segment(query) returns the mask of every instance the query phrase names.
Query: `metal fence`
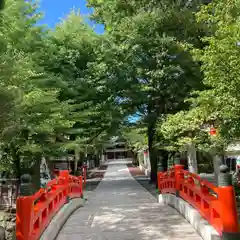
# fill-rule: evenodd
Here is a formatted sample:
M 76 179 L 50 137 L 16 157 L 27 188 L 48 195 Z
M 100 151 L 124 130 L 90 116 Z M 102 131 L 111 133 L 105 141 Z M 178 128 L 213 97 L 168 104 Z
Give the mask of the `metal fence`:
M 16 200 L 19 194 L 19 180 L 17 179 L 0 179 L 0 209 L 12 209 L 16 208 Z

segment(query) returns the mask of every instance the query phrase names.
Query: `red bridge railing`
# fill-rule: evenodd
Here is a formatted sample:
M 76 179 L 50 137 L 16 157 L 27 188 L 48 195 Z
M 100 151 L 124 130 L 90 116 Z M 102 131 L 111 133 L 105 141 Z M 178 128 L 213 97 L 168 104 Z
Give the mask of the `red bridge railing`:
M 67 204 L 69 198 L 81 198 L 83 195 L 83 181 L 82 176 L 77 177 L 70 175 L 68 171 L 60 171 L 59 176 L 47 183 L 46 189 L 41 188 L 38 192 L 33 195 L 29 196 L 24 196 L 18 197 L 17 201 L 16 224 L 16 240 L 38 240 L 54 216 L 60 209 L 66 202 Z
M 238 215 L 237 208 L 235 193 L 233 186 L 221 186 L 217 187 L 214 185 L 202 179 L 197 175 L 184 170 L 182 165 L 175 165 L 173 168 L 166 172 L 158 172 L 158 189 L 162 194 L 167 193 L 174 194 L 178 197 L 180 197 L 194 207 L 201 215 L 205 219 L 212 225 L 221 236 L 225 233 L 238 233 L 239 231 Z

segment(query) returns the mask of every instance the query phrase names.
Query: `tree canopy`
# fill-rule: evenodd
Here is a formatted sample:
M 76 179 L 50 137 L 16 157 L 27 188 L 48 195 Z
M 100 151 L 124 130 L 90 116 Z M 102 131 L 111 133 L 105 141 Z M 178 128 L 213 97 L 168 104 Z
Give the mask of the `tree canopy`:
M 103 47 L 107 48 L 108 40 L 97 35 L 84 21 L 78 12 L 71 12 L 67 18 L 60 23 L 52 30 L 35 23 L 42 17 L 38 10 L 38 6 L 32 2 L 8 0 L 1 14 L 0 38 L 1 44 L 1 90 L 0 94 L 1 100 L 1 138 L 2 160 L 1 168 L 8 168 L 18 171 L 21 164 L 27 166 L 40 156 L 57 156 L 65 155 L 70 150 L 85 151 L 86 146 L 101 146 L 116 129 L 124 114 L 119 108 L 116 99 L 110 88 L 111 83 L 106 76 L 106 65 L 103 60 L 106 56 Z
M 79 11 L 73 11 L 53 29 L 38 23 L 42 16 L 35 1 L 7 0 L 0 4 L 0 70 L 0 108 L 1 112 L 0 139 L 2 156 L 1 169 L 11 168 L 19 175 L 21 165 L 27 166 L 41 156 L 54 156 L 65 155 L 70 151 L 84 152 L 87 148 L 94 152 L 101 150 L 108 138 L 117 134 L 123 135 L 134 150 L 147 146 L 149 147 L 153 181 L 156 177 L 158 150 L 173 151 L 183 151 L 187 143 L 194 142 L 198 148 L 207 151 L 214 149 L 223 149 L 233 139 L 239 138 L 239 55 L 239 0 L 204 1 L 170 0 L 154 1 L 88 0 L 88 6 L 93 8 L 91 19 L 106 26 L 104 34 L 99 35 L 85 22 Z M 204 128 L 206 124 L 217 127 L 217 136 L 211 138 Z M 137 114 L 139 119 L 133 124 L 129 123 L 128 117 Z
M 238 85 L 239 65 L 239 33 L 237 29 L 239 28 L 239 1 L 212 1 L 212 3 L 201 8 L 201 11 L 197 13 L 197 21 L 207 23 L 211 34 L 201 40 L 207 45 L 203 49 L 194 48 L 191 53 L 195 60 L 201 62 L 201 70 L 203 73 L 203 84 L 207 87 L 202 91 L 196 92 L 195 97 L 190 99 L 190 107 L 188 111 L 182 111 L 174 115 L 169 115 L 164 127 L 159 129 L 160 132 L 163 131 L 166 137 L 170 137 L 172 132 L 177 143 L 187 135 L 181 134 L 187 131 L 194 131 L 194 138 L 199 143 L 199 147 L 208 151 L 214 149 L 223 150 L 229 142 L 239 138 L 239 100 L 239 89 Z M 212 138 L 205 134 L 202 127 L 204 123 L 217 128 L 217 136 Z

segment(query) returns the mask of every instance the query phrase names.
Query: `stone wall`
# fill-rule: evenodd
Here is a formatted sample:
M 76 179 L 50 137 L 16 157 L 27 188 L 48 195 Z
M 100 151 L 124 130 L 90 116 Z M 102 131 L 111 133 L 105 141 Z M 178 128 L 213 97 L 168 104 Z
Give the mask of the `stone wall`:
M 11 209 L 16 207 L 16 199 L 17 197 L 19 192 L 17 191 L 19 190 L 18 185 L 19 187 L 18 180 L 16 179 L 0 179 L 0 209 Z
M 12 213 L 4 211 L 0 211 L 0 226 L 4 228 L 5 229 L 6 239 L 7 240 L 12 240 L 16 238 L 14 238 L 15 230 L 16 214 L 17 213 Z

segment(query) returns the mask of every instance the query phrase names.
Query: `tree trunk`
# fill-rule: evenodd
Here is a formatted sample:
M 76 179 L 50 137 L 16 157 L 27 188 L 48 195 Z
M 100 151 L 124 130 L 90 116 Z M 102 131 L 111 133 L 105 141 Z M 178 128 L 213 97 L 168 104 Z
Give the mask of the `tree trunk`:
M 166 171 L 167 171 L 168 156 L 168 152 L 166 151 L 162 151 L 161 155 L 162 153 L 162 162 L 163 170 Z
M 164 107 L 162 104 L 161 99 L 158 95 L 154 100 L 152 99 L 150 100 L 147 108 L 148 114 L 148 144 L 149 156 L 151 168 L 150 182 L 155 183 L 157 188 L 157 158 L 155 150 L 153 146 L 155 138 L 156 129 L 156 125 L 158 118 L 161 115 L 159 114 L 164 112 Z
M 188 151 L 187 155 L 188 163 L 188 170 L 193 173 L 196 173 L 197 175 L 198 172 L 197 157 L 195 144 L 194 143 L 190 143 L 188 146 Z
M 132 153 L 132 164 L 136 166 L 138 166 L 139 165 L 138 160 L 138 155 L 134 150 Z
M 156 155 L 154 151 L 153 145 L 155 132 L 155 124 L 149 124 L 148 129 L 148 146 L 149 154 L 151 169 L 150 181 L 151 183 L 155 183 L 157 179 L 157 162 Z
M 220 170 L 219 172 L 219 168 L 222 163 L 222 156 L 217 154 L 213 156 L 213 160 L 214 172 L 215 183 L 218 184 L 218 177 Z
M 103 149 L 101 152 L 101 158 L 100 165 L 104 164 L 105 162 L 105 155 Z
M 3 10 L 5 5 L 5 0 L 0 0 L 0 10 Z
M 76 174 L 78 170 L 78 164 L 80 157 L 79 151 L 76 149 L 75 150 L 74 165 L 74 174 Z
M 35 159 L 32 160 L 35 161 L 33 168 L 32 181 L 34 189 L 35 193 L 36 192 L 40 189 L 41 185 L 41 177 L 40 170 L 41 160 L 41 156 L 36 156 Z
M 21 173 L 22 175 L 21 170 L 21 160 L 16 148 L 14 148 L 16 147 L 12 145 L 11 147 L 11 151 L 12 155 L 11 153 L 12 156 L 15 169 L 14 170 L 16 177 L 20 182 Z
M 167 160 L 167 170 L 171 169 L 173 167 L 174 163 L 173 160 L 174 162 L 173 158 L 174 152 L 170 152 L 168 155 Z

